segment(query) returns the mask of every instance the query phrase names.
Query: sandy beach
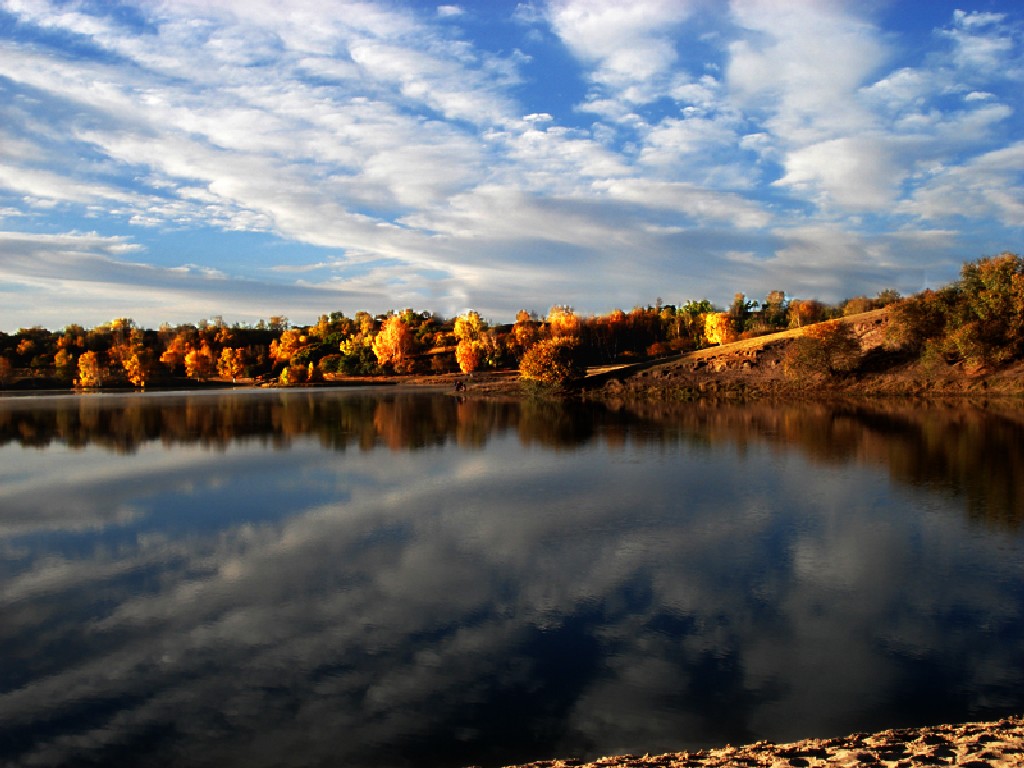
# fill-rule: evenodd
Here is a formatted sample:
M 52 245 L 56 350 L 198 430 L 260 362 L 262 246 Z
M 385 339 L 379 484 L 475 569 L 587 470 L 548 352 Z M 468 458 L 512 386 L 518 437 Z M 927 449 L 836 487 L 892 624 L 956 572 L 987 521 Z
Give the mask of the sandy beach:
M 839 738 L 812 739 L 786 744 L 766 742 L 660 755 L 625 755 L 601 758 L 590 762 L 568 759 L 535 762 L 513 768 L 752 768 L 758 766 L 777 768 L 817 768 L 821 766 L 879 766 L 902 768 L 921 766 L 961 766 L 965 768 L 995 768 L 1005 766 L 1024 766 L 1024 718 L 1015 716 L 994 721 L 887 730 L 872 734 L 858 733 Z

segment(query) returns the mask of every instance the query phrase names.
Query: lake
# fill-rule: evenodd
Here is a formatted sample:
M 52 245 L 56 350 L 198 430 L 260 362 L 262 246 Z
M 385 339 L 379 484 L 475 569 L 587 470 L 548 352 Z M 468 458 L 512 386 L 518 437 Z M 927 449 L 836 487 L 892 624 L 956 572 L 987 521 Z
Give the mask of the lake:
M 5 765 L 264 766 L 493 766 L 552 757 L 657 752 L 995 717 L 1024 711 L 1024 409 L 893 405 L 599 406 L 463 401 L 446 394 L 334 389 L 0 398 L 0 763 Z

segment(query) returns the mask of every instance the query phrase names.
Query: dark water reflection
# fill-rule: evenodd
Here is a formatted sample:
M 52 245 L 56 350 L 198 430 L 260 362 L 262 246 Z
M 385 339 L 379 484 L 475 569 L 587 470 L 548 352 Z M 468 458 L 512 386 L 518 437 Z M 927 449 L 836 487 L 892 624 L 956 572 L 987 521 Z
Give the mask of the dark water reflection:
M 293 392 L 39 398 L 0 401 L 0 761 L 14 765 L 420 766 L 495 765 L 554 756 L 656 751 L 1001 715 L 1024 710 L 1024 417 L 992 408 L 768 406 L 631 410 L 490 403 L 392 392 Z

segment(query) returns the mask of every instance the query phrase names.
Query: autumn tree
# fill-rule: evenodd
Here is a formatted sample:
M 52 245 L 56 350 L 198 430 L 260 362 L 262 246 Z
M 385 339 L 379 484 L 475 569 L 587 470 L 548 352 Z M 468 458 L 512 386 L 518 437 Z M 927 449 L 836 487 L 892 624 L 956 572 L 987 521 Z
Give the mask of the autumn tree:
M 112 345 L 109 355 L 112 363 L 120 364 L 126 378 L 134 386 L 143 388 L 152 376 L 152 350 L 146 346 L 144 332 L 133 325 L 121 328 L 115 336 L 116 342 Z
M 458 341 L 456 348 L 456 360 L 462 373 L 472 373 L 480 368 L 485 359 L 486 344 L 483 338 L 487 329 L 487 324 L 476 311 L 471 310 L 456 318 L 454 324 L 454 334 Z
M 299 329 L 286 329 L 281 332 L 280 338 L 272 342 L 270 348 L 270 355 L 276 361 L 286 363 L 290 362 L 303 346 L 306 342 L 306 337 Z
M 800 300 L 794 299 L 789 302 L 789 326 L 792 328 L 800 328 L 821 321 L 825 315 L 825 307 L 821 302 L 812 299 Z
M 7 357 L 0 357 L 0 386 L 5 387 L 12 381 L 13 375 L 13 368 L 10 361 Z
M 998 365 L 1024 356 L 1024 260 L 1015 254 L 1005 253 L 963 264 L 960 281 L 937 291 L 928 290 L 898 302 L 891 306 L 888 339 L 891 345 L 919 354 L 940 355 L 948 362 L 963 361 L 980 367 Z
M 196 338 L 195 328 L 179 328 L 166 343 L 164 350 L 158 359 L 172 372 L 184 366 L 185 358 L 193 342 Z M 160 331 L 162 335 L 168 335 L 173 332 L 169 329 Z
M 706 328 L 707 316 L 715 311 L 713 305 L 708 299 L 704 298 L 699 301 L 689 300 L 676 311 L 680 323 L 679 334 L 691 340 L 695 349 L 700 349 L 709 344 L 706 334 Z
M 488 327 L 486 323 L 475 310 L 469 310 L 463 315 L 456 317 L 454 324 L 454 334 L 457 340 L 470 339 L 477 339 Z
M 100 353 L 90 350 L 85 352 L 79 357 L 78 364 L 78 382 L 80 386 L 88 388 L 98 387 L 102 386 L 106 379 L 106 369 L 100 356 Z
M 712 312 L 705 315 L 705 324 L 704 335 L 709 345 L 719 345 L 731 343 L 739 339 L 736 331 L 734 318 L 730 313 Z
M 229 378 L 233 380 L 242 375 L 245 369 L 245 350 L 241 348 L 223 347 L 220 356 L 218 357 L 216 366 L 218 375 L 224 378 Z
M 344 326 L 347 330 L 347 335 L 338 342 L 338 350 L 342 356 L 337 368 L 338 371 L 348 375 L 369 375 L 378 371 L 377 360 L 372 347 L 374 337 L 376 333 L 376 321 L 369 313 L 360 311 L 350 320 L 344 319 Z
M 483 358 L 483 351 L 479 341 L 471 339 L 462 339 L 457 343 L 455 354 L 457 363 L 462 373 L 472 373 L 480 368 Z
M 54 357 L 54 367 L 57 377 L 65 381 L 69 381 L 73 376 L 73 372 L 75 365 L 75 361 L 72 353 L 67 348 L 59 348 Z
M 410 373 L 412 368 L 413 336 L 411 326 L 404 315 L 392 315 L 385 320 L 380 330 L 372 342 L 372 349 L 378 363 L 382 366 L 390 366 L 397 374 Z
M 918 294 L 907 298 L 892 307 L 889 312 L 889 323 L 887 329 L 887 342 L 890 347 L 907 350 L 919 355 L 930 342 L 940 348 L 943 344 L 947 316 L 952 310 L 955 300 L 955 292 L 951 290 L 936 291 L 926 290 Z
M 577 339 L 581 336 L 582 322 L 571 306 L 565 305 L 556 305 L 551 308 L 547 319 L 549 336 L 553 339 L 565 338 L 570 339 Z
M 581 360 L 578 342 L 568 337 L 560 337 L 542 340 L 530 348 L 524 355 L 520 363 L 520 373 L 523 379 L 545 385 L 562 388 L 571 386 L 582 380 L 587 371 Z
M 862 350 L 850 324 L 837 319 L 833 319 L 808 327 L 802 336 L 794 340 L 788 347 L 784 356 L 784 365 L 787 372 L 794 375 L 809 373 L 831 376 L 852 371 L 859 365 Z
M 523 355 L 539 338 L 538 322 L 524 308 L 518 311 L 510 334 L 509 345 L 510 350 L 516 359 L 520 359 Z
M 947 333 L 950 349 L 962 359 L 983 365 L 1000 364 L 1019 357 L 1024 350 L 1024 260 L 1015 254 L 1005 253 L 997 256 L 963 264 L 960 282 L 956 287 L 956 301 L 947 320 Z
M 618 360 L 622 354 L 627 353 L 629 326 L 627 315 L 620 309 L 615 309 L 608 314 L 594 319 L 590 326 L 590 339 L 600 360 L 610 362 Z
M 216 369 L 215 361 L 213 353 L 207 342 L 203 340 L 198 348 L 190 348 L 186 353 L 184 363 L 186 376 L 204 381 L 212 377 Z

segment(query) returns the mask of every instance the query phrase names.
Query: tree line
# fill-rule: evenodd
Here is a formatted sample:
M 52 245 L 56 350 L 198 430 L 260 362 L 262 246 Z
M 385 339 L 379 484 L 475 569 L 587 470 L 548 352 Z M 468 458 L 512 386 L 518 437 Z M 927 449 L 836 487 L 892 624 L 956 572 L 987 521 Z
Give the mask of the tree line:
M 890 306 L 892 342 L 927 361 L 951 363 L 964 360 L 981 365 L 1003 364 L 1024 354 L 1024 264 L 1019 256 L 1006 253 L 964 264 L 960 280 L 944 288 L 904 298 L 890 289 L 872 298 L 860 296 L 832 305 L 814 300 L 788 299 L 783 291 L 770 291 L 762 303 L 737 293 L 730 307 L 718 308 L 705 298 L 674 305 L 661 303 L 594 316 L 579 315 L 570 306 L 555 306 L 543 317 L 522 309 L 511 324 L 490 324 L 473 309 L 452 319 L 413 308 L 373 315 L 367 312 L 322 314 L 313 325 L 293 327 L 285 317 L 275 316 L 254 325 L 226 324 L 221 318 L 149 330 L 124 317 L 89 329 L 73 324 L 57 331 L 36 327 L 0 334 L 0 387 L 97 387 L 172 384 L 179 380 L 276 382 L 288 385 L 352 377 L 518 369 L 526 379 L 558 384 L 572 381 L 590 366 L 643 360 L 817 323 Z M 816 360 L 813 342 L 803 343 L 807 360 Z M 828 333 L 816 332 L 807 338 L 828 341 Z

